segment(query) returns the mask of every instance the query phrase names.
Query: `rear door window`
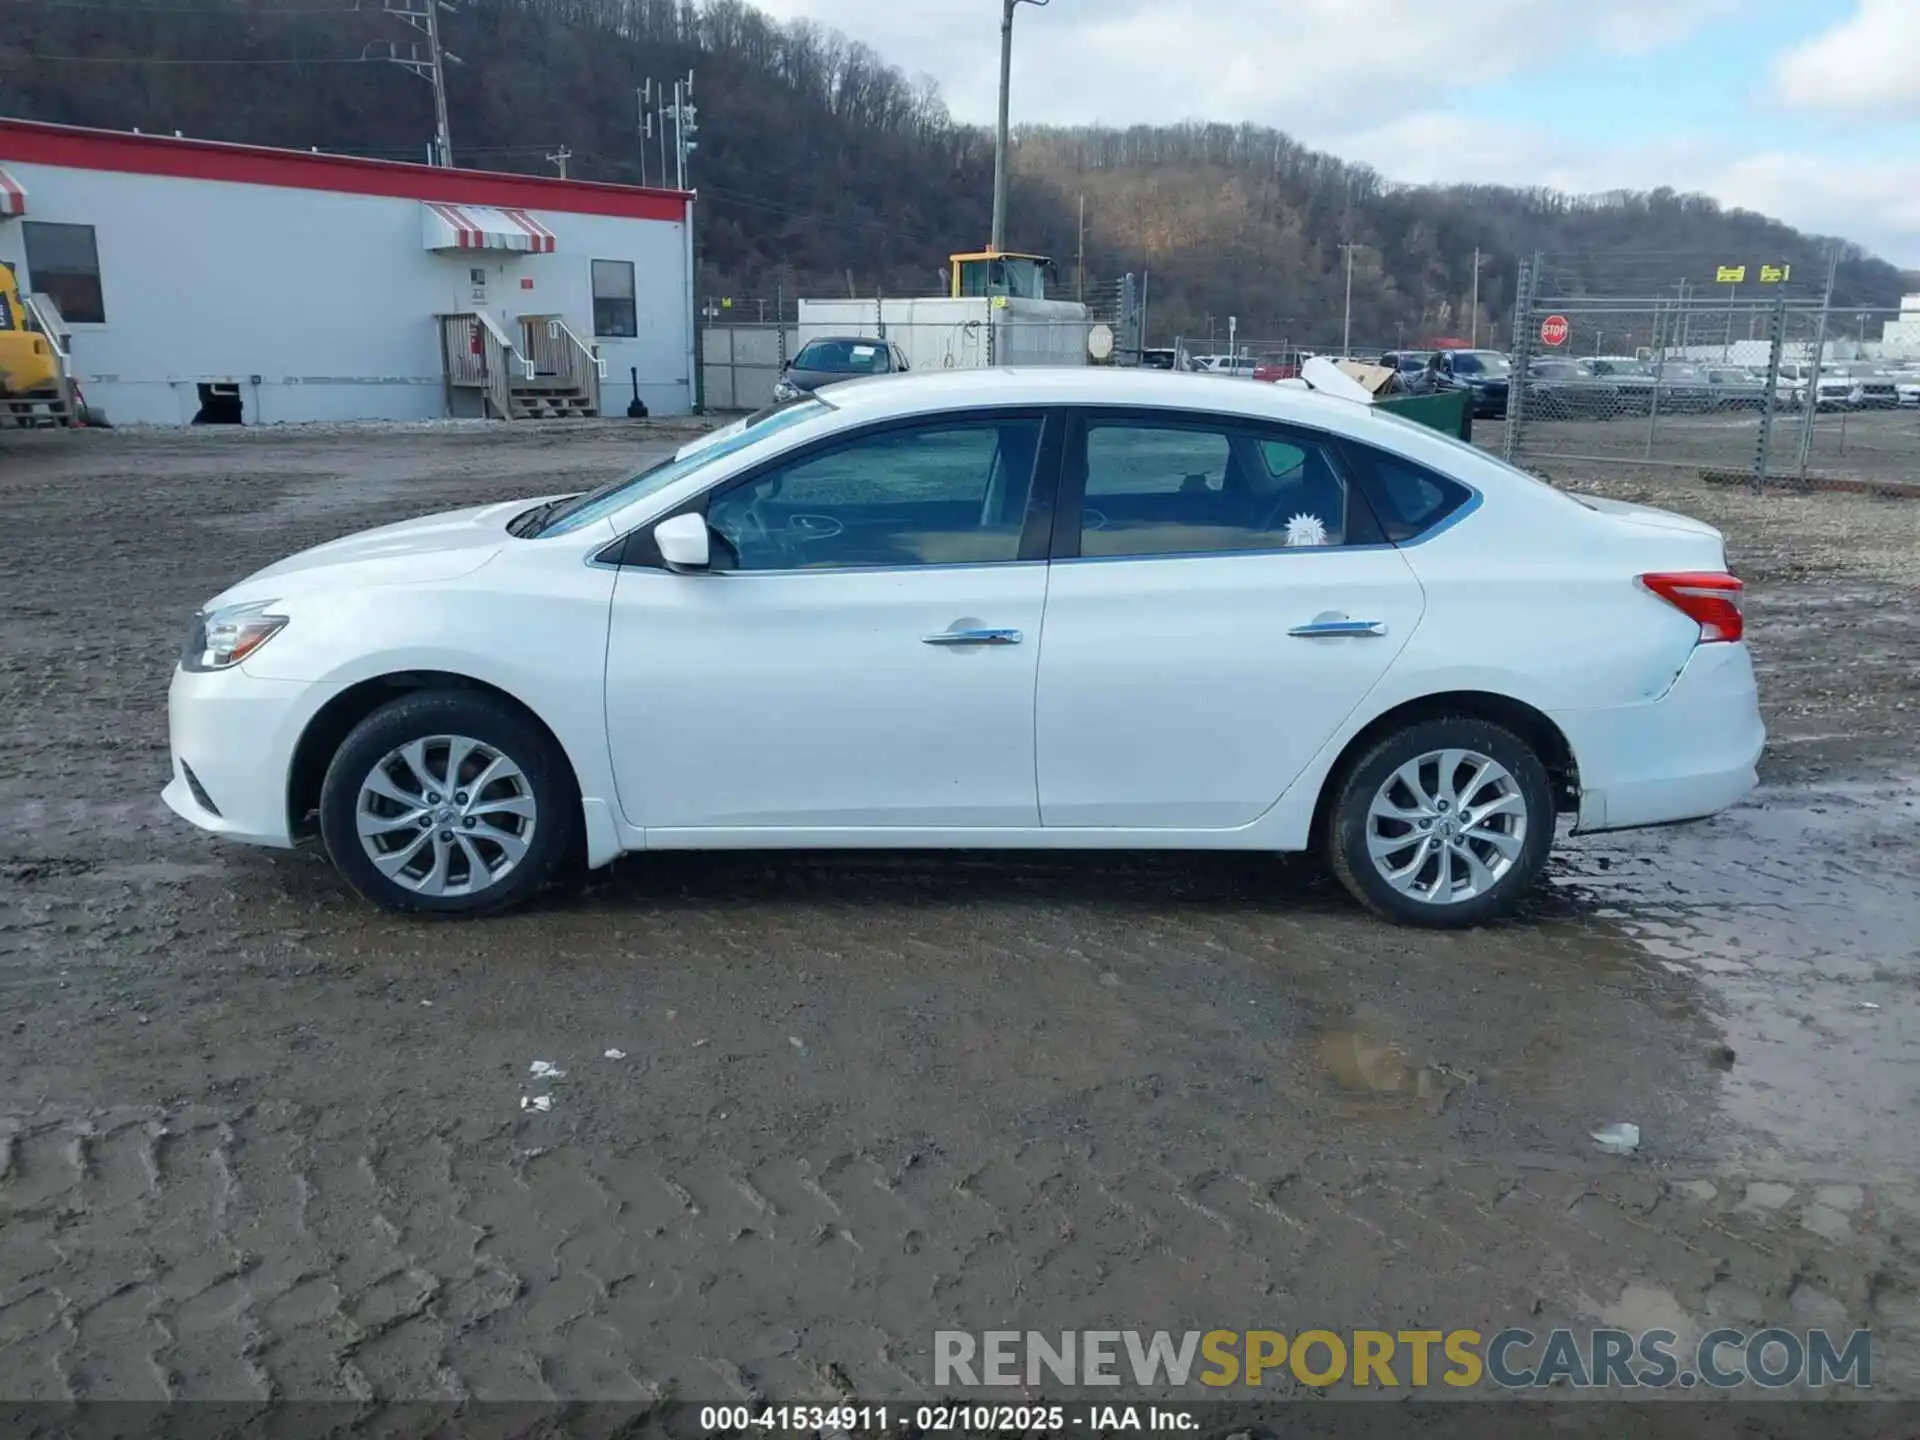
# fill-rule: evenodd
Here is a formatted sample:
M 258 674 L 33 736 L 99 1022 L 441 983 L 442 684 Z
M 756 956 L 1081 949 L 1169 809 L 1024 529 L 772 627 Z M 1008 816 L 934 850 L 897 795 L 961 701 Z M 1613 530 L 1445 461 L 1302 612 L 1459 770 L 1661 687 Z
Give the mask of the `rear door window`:
M 1078 498 L 1078 526 L 1062 526 L 1062 539 L 1077 538 L 1077 554 L 1084 558 L 1153 557 L 1335 546 L 1379 539 L 1365 507 L 1351 505 L 1345 473 L 1330 441 L 1312 434 L 1225 419 L 1217 422 L 1089 411 L 1072 447 L 1070 464 L 1084 478 Z

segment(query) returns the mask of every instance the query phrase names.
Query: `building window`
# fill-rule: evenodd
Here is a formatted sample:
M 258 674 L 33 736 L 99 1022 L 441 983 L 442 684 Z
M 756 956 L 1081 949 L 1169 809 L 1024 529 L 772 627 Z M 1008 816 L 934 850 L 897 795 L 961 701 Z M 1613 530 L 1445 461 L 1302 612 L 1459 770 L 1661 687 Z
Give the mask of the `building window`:
M 637 337 L 637 326 L 634 264 L 624 261 L 592 260 L 594 334 L 601 337 Z
M 23 221 L 26 261 L 32 289 L 51 295 L 65 320 L 72 323 L 105 323 L 105 313 L 94 227 L 87 225 Z

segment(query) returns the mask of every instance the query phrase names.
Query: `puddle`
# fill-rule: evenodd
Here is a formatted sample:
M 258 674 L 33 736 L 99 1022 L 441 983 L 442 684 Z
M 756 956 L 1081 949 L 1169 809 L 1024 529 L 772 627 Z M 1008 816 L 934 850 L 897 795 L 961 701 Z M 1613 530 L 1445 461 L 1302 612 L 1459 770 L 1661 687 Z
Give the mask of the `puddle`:
M 1560 882 L 1601 906 L 1611 925 L 1655 965 L 1696 978 L 1704 1005 L 1733 1053 L 1717 1087 L 1721 1113 L 1744 1138 L 1744 1160 L 1790 1174 L 1920 1176 L 1920 1136 L 1909 1123 L 1920 1098 L 1920 781 L 1905 779 L 1884 784 L 1763 791 L 1748 805 L 1701 825 L 1571 842 Z
M 1402 1047 L 1363 1030 L 1348 1029 L 1325 1032 L 1320 1038 L 1318 1047 L 1321 1063 L 1342 1089 L 1350 1092 L 1421 1104 L 1436 1112 L 1444 1106 L 1448 1097 L 1465 1083 L 1464 1078 L 1442 1067 L 1418 1065 Z

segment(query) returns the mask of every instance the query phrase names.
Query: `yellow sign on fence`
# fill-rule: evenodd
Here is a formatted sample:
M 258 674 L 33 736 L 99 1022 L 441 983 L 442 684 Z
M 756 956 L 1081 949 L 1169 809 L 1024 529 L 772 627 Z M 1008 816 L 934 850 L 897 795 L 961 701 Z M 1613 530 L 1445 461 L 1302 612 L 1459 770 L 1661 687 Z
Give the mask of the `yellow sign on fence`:
M 1716 283 L 1733 285 L 1745 282 L 1747 271 L 1747 267 L 1743 265 L 1737 266 L 1729 266 L 1723 265 L 1718 267 L 1716 274 Z
M 1761 283 L 1782 283 L 1790 280 L 1791 270 L 1791 265 L 1782 265 L 1776 266 L 1762 264 L 1759 277 Z

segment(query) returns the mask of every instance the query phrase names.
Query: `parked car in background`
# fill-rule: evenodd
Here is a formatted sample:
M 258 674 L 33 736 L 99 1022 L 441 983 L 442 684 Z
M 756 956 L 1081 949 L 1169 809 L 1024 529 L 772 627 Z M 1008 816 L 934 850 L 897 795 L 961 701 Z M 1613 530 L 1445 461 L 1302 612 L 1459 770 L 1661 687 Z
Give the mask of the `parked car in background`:
M 1171 348 L 1150 348 L 1141 350 L 1141 368 L 1169 371 L 1178 369 L 1178 352 Z
M 1258 381 L 1275 382 L 1282 380 L 1297 378 L 1300 372 L 1301 361 L 1297 358 L 1281 357 L 1269 357 L 1259 361 L 1256 365 L 1252 377 Z
M 1870 367 L 1861 367 L 1859 373 L 1847 364 L 1829 364 L 1820 366 L 1817 381 L 1811 362 L 1788 362 L 1781 365 L 1775 403 L 1791 408 L 1801 408 L 1807 405 L 1809 386 L 1816 388 L 1815 406 L 1820 410 L 1894 408 L 1901 404 L 1897 384 L 1893 377 Z
M 1621 396 L 1617 387 L 1596 373 L 1584 361 L 1554 358 L 1538 358 L 1529 363 L 1526 414 L 1538 419 L 1609 419 L 1620 413 Z
M 1893 377 L 1896 389 L 1896 397 L 1898 404 L 1902 407 L 1920 406 L 1920 372 L 1896 372 Z
M 1717 399 L 1708 368 L 1703 365 L 1669 360 L 1663 365 L 1656 363 L 1653 367 L 1661 412 L 1671 414 L 1701 414 L 1716 409 Z
M 887 339 L 858 336 L 817 338 L 806 343 L 787 365 L 775 387 L 774 396 L 777 401 L 798 400 L 825 385 L 854 378 L 864 378 L 908 371 L 909 366 L 903 353 Z
M 1504 418 L 1507 411 L 1512 366 L 1509 357 L 1501 352 L 1490 350 L 1457 350 L 1441 352 L 1445 369 L 1456 380 L 1474 392 L 1474 415 L 1478 418 Z
M 384 907 L 445 915 L 484 913 L 526 899 L 562 873 L 637 850 L 778 848 L 1318 850 L 1358 901 L 1394 921 L 1457 928 L 1512 912 L 1543 873 L 1561 816 L 1586 833 L 1710 816 L 1750 792 L 1764 739 L 1740 598 L 1719 531 L 1674 512 L 1560 491 L 1464 443 L 1368 406 L 1290 389 L 1152 372 L 1058 367 L 850 381 L 749 417 L 588 493 L 495 502 L 336 539 L 239 580 L 193 616 L 171 685 L 169 808 L 196 826 L 236 841 L 285 848 L 315 836 L 352 887 Z
M 1853 377 L 1859 384 L 1859 399 L 1849 398 L 1856 408 L 1869 409 L 1894 409 L 1900 405 L 1897 379 L 1894 375 L 1879 367 L 1861 366 L 1854 369 Z
M 1242 355 L 1216 354 L 1196 357 L 1195 368 L 1205 374 L 1243 378 L 1253 378 L 1258 365 L 1252 356 Z
M 1613 384 L 1620 394 L 1620 412 L 1626 414 L 1645 414 L 1651 411 L 1656 384 L 1652 365 L 1635 356 L 1593 356 L 1586 362 L 1595 374 Z
M 1714 408 L 1719 410 L 1764 409 L 1766 394 L 1766 376 L 1741 367 L 1709 367 L 1706 372 L 1707 381 L 1712 393 Z
M 1502 352 L 1475 350 L 1441 351 L 1409 350 L 1388 352 L 1382 355 L 1377 363 L 1398 372 L 1404 384 L 1421 384 L 1426 374 L 1433 372 L 1438 360 L 1437 385 L 1444 389 L 1467 390 L 1473 394 L 1472 415 L 1477 418 L 1502 418 L 1506 415 L 1512 363 Z

